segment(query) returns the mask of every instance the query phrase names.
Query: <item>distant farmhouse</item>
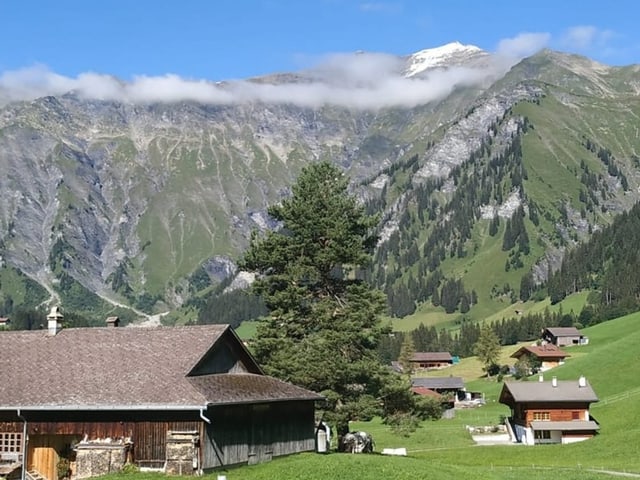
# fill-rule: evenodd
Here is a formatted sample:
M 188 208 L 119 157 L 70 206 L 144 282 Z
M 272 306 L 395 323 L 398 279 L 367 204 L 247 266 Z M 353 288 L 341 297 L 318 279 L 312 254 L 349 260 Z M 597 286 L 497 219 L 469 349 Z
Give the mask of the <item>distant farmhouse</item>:
M 535 345 L 522 347 L 512 354 L 511 357 L 519 360 L 526 356 L 530 356 L 540 362 L 540 371 L 545 371 L 560 365 L 564 364 L 565 358 L 571 356 L 553 344 L 544 344 L 539 346 Z
M 411 379 L 412 385 L 412 392 L 420 394 L 428 394 L 427 390 L 438 393 L 439 395 L 450 394 L 456 399 L 464 399 L 465 386 L 462 377 L 450 377 L 416 377 Z
M 582 335 L 578 329 L 574 327 L 554 327 L 550 328 L 544 328 L 542 335 L 542 341 L 558 346 L 585 345 L 590 341 L 587 336 Z
M 198 474 L 219 467 L 262 462 L 278 456 L 314 449 L 314 402 L 321 399 L 321 395 L 265 375 L 231 328 L 225 325 L 141 328 L 118 327 L 117 317 L 108 318 L 109 327 L 61 329 L 62 313 L 54 307 L 48 318 L 48 330 L 0 332 L 0 348 L 3 363 L 0 379 L 0 475 L 23 477 L 30 471 L 33 478 L 55 480 L 65 476 L 80 479 L 119 471 L 126 463 L 171 474 Z M 60 465 L 68 465 L 68 472 L 61 471 Z
M 448 367 L 453 364 L 453 358 L 449 352 L 415 352 L 411 359 L 411 362 L 415 370 L 439 369 Z
M 599 400 L 584 376 L 572 381 L 558 381 L 555 377 L 550 381 L 543 381 L 542 375 L 539 382 L 505 382 L 500 395 L 499 402 L 510 407 L 511 413 L 507 427 L 513 441 L 529 445 L 552 443 L 574 443 L 593 437 L 599 429 L 599 424 L 590 416 L 589 405 Z
M 0 317 L 0 329 L 2 329 L 8 327 L 10 323 L 10 318 L 6 317 Z

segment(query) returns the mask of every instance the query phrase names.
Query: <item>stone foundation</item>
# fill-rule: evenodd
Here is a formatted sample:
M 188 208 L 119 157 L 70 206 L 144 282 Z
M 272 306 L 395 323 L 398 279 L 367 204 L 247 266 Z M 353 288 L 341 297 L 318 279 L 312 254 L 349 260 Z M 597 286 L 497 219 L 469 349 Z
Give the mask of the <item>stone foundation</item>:
M 78 443 L 75 448 L 76 452 L 76 471 L 75 478 L 79 480 L 121 471 L 127 460 L 127 453 L 131 443 L 124 440 L 113 441 L 109 439 L 101 440 L 87 441 Z
M 171 431 L 167 433 L 166 454 L 166 464 L 165 473 L 169 475 L 191 475 L 199 472 L 199 462 L 198 458 L 199 450 L 199 438 L 198 433 L 194 431 L 182 432 Z

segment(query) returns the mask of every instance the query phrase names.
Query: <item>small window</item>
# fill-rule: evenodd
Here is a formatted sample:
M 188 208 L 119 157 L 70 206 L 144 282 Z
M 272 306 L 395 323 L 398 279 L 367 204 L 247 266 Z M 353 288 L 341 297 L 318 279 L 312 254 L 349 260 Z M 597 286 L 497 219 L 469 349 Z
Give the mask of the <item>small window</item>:
M 580 412 L 578 411 L 572 411 L 572 420 L 579 420 L 580 418 Z
M 0 453 L 22 453 L 22 433 L 0 433 Z
M 550 431 L 548 430 L 538 430 L 534 431 L 534 438 L 537 440 L 547 440 L 551 438 Z
M 533 412 L 533 420 L 536 421 L 549 421 L 550 419 L 550 412 L 546 411 L 536 411 L 538 412 Z

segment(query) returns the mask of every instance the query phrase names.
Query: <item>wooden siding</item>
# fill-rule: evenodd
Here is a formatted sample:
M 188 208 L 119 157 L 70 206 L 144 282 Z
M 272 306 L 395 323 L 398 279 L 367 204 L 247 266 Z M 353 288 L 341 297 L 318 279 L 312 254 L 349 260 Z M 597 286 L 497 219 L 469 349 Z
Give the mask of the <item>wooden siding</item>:
M 29 435 L 28 444 L 27 465 L 27 469 L 31 471 L 35 470 L 49 480 L 57 480 L 57 465 L 60 458 L 60 453 L 71 448 L 72 443 L 76 442 L 82 438 L 70 435 Z
M 259 463 L 278 456 L 313 450 L 314 446 L 314 402 L 277 402 L 277 403 L 253 405 L 238 405 L 210 408 L 207 413 L 213 422 L 206 426 L 206 432 L 203 444 L 203 469 L 209 469 L 230 465 Z
M 227 373 L 261 373 L 260 367 L 255 362 L 243 347 L 233 338 L 233 334 L 227 330 L 214 346 L 198 363 L 189 374 L 195 376 L 199 375 Z
M 552 403 L 542 404 L 538 403 L 524 404 L 517 404 L 513 412 L 513 420 L 519 424 L 528 427 L 533 420 L 535 412 L 549 412 L 549 421 L 566 421 L 577 420 L 574 417 L 574 412 L 578 412 L 579 420 L 589 420 L 589 410 L 588 406 L 581 402 L 572 403 L 568 402 L 566 403 Z
M 81 440 L 86 436 L 90 440 L 110 438 L 114 439 L 129 438 L 133 441 L 132 461 L 141 466 L 162 468 L 166 459 L 166 440 L 168 431 L 199 431 L 202 439 L 204 432 L 198 412 L 191 411 L 185 412 L 132 412 L 128 411 L 116 412 L 47 412 L 22 412 L 27 421 L 27 431 L 29 436 L 28 463 L 29 467 L 43 473 L 49 480 L 56 480 L 52 475 L 52 465 L 57 465 L 58 455 L 66 446 Z M 9 432 L 23 432 L 23 422 L 0 422 L 0 431 Z
M 536 420 L 534 417 L 537 412 L 549 412 L 549 421 L 557 421 L 588 420 L 589 415 L 588 413 L 588 409 L 581 408 L 569 409 L 551 409 L 538 408 L 534 410 L 528 410 L 526 413 L 526 417 L 525 422 L 528 427 L 532 421 Z M 574 418 L 574 412 L 577 412 L 579 418 Z

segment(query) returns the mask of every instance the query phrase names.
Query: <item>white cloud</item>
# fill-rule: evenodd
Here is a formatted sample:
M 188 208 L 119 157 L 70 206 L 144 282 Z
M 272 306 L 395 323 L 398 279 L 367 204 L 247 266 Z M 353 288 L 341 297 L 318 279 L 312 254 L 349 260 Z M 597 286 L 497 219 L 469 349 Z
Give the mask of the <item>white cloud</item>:
M 590 25 L 584 25 L 580 26 L 574 26 L 567 29 L 561 39 L 561 44 L 567 48 L 578 50 L 585 50 L 594 47 L 605 48 L 610 40 L 615 37 L 615 33 L 611 30 L 603 29 Z
M 498 55 L 516 59 L 522 59 L 535 53 L 548 45 L 551 38 L 551 34 L 544 32 L 538 33 L 522 33 L 512 38 L 503 39 L 498 43 L 497 52 Z
M 548 39 L 547 34 L 525 34 L 502 41 L 495 59 L 482 68 L 466 68 L 458 67 L 428 71 L 425 75 L 408 78 L 402 74 L 406 66 L 403 59 L 392 55 L 369 53 L 339 54 L 327 56 L 316 66 L 301 73 L 305 80 L 280 84 L 271 84 L 263 82 L 239 81 L 216 83 L 205 80 L 187 79 L 171 74 L 160 76 L 139 76 L 127 83 L 108 75 L 90 72 L 74 77 L 62 76 L 40 65 L 19 70 L 0 73 L 0 101 L 29 100 L 46 95 L 60 95 L 72 91 L 80 97 L 136 103 L 194 101 L 204 103 L 227 105 L 249 102 L 290 103 L 313 108 L 329 104 L 362 109 L 373 109 L 397 106 L 410 107 L 428 103 L 445 97 L 457 87 L 476 85 L 502 75 L 513 62 L 541 47 Z M 507 64 L 500 55 L 508 55 L 511 63 Z

